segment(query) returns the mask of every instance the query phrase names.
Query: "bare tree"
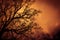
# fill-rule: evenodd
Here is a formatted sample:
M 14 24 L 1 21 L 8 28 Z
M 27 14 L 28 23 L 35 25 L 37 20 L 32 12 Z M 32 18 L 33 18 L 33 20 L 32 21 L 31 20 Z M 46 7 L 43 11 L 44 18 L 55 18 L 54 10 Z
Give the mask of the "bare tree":
M 5 32 L 10 32 L 12 36 L 14 34 L 12 33 L 20 34 L 20 35 L 25 33 L 26 31 L 30 30 L 33 26 L 33 21 L 32 21 L 29 19 L 40 11 L 38 11 L 32 8 L 30 8 L 31 4 L 35 1 L 33 0 L 0 0 L 0 39 L 4 38 L 3 37 Z

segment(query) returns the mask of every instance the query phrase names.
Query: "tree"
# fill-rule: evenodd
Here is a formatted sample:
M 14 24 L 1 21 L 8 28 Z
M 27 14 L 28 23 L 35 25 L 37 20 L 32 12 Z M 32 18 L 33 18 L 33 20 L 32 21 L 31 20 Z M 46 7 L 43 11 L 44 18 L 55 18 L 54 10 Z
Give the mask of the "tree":
M 25 33 L 26 31 L 30 30 L 33 26 L 34 23 L 33 22 L 30 18 L 39 12 L 39 11 L 32 8 L 30 8 L 31 4 L 35 1 L 33 0 L 0 0 L 0 39 L 2 40 L 3 37 L 6 32 L 10 32 L 12 36 L 12 39 L 15 39 L 13 37 L 13 33 L 20 34 L 20 35 Z

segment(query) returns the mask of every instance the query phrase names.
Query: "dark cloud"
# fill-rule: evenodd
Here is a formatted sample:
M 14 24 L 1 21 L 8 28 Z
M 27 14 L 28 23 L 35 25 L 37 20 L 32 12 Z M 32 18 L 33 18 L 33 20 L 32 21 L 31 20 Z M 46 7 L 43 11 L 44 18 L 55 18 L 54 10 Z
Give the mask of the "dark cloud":
M 56 7 L 59 7 L 60 5 L 60 0 L 42 0 L 42 2 L 44 2 L 48 4 L 50 4 Z

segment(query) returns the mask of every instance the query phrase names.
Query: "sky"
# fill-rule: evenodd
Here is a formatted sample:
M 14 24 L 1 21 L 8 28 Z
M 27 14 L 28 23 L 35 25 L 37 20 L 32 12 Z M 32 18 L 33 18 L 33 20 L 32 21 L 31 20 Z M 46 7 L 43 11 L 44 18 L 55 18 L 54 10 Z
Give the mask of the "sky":
M 36 21 L 35 22 L 40 25 L 43 29 L 44 32 L 47 33 L 52 33 L 55 28 L 59 26 L 60 28 L 60 7 L 59 9 L 60 5 L 59 1 L 60 2 L 59 0 L 36 0 L 34 4 L 33 2 L 33 5 L 31 7 L 41 11 L 42 12 L 37 15 L 39 16 L 36 15 L 35 17 Z

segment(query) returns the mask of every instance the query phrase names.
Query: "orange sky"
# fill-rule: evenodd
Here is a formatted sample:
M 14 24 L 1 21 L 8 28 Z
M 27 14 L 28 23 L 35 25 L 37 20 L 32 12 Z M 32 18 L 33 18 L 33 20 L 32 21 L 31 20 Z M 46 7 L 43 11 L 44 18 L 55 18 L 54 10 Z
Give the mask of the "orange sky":
M 54 27 L 55 29 L 59 24 L 59 17 L 58 19 L 59 12 L 59 8 L 56 8 L 59 6 L 54 6 L 53 2 L 54 2 L 54 0 L 51 4 L 51 2 L 49 3 L 46 1 L 48 0 L 44 1 L 46 0 L 41 1 L 43 0 L 36 0 L 36 1 L 31 7 L 41 11 L 40 15 L 39 13 L 37 17 L 37 15 L 35 16 L 36 20 L 36 21 L 44 30 L 43 31 L 47 33 L 50 33 L 53 29 L 54 31 Z

